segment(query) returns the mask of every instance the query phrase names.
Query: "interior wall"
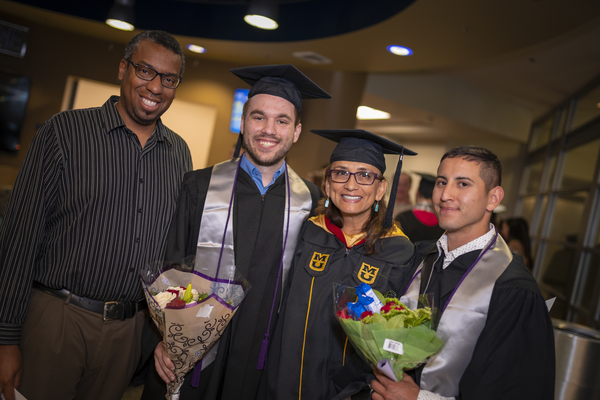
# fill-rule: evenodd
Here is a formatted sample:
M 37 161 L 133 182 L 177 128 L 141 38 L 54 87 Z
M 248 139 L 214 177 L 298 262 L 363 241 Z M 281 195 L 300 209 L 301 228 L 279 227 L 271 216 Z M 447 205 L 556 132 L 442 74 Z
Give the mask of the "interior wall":
M 60 111 L 66 82 L 70 75 L 111 84 L 119 85 L 117 77 L 119 63 L 124 53 L 125 44 L 97 39 L 64 31 L 0 12 L 0 19 L 29 28 L 27 52 L 23 59 L 0 53 L 0 69 L 32 77 L 32 84 L 24 123 L 21 133 L 21 150 L 14 154 L 0 151 L 0 169 L 7 172 L 0 179 L 0 185 L 12 184 L 38 127 L 46 120 Z M 316 100 L 306 101 L 302 112 L 303 132 L 300 140 L 288 157 L 291 165 L 302 177 L 326 161 L 333 146 L 309 133 L 309 129 L 354 127 L 355 112 L 360 100 L 365 80 L 365 74 L 346 74 L 311 70 L 309 66 L 299 62 L 296 66 L 327 91 L 333 94 L 336 100 Z M 249 87 L 228 71 L 241 65 L 204 60 L 186 51 L 186 68 L 181 86 L 177 89 L 177 99 L 215 107 L 217 113 L 214 130 L 207 161 L 208 166 L 227 159 L 238 136 L 230 132 L 229 126 L 234 89 Z

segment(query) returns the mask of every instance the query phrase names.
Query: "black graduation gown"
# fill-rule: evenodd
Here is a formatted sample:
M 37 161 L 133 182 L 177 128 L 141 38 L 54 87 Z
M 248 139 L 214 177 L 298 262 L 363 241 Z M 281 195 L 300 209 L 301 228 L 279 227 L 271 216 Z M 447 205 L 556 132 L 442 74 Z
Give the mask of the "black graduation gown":
M 555 353 L 553 328 L 545 302 L 535 280 L 525 266 L 523 259 L 514 254 L 513 260 L 498 279 L 493 289 L 486 323 L 477 341 L 473 356 L 460 381 L 458 400 L 482 400 L 531 399 L 554 400 L 555 372 Z M 445 304 L 455 286 L 476 259 L 481 251 L 473 251 L 459 257 L 440 274 L 435 272 L 427 293 L 434 293 L 437 303 Z M 437 247 L 434 241 L 415 243 L 415 255 L 409 264 L 411 277 L 425 257 L 432 257 L 428 261 L 432 263 L 437 259 Z M 368 384 L 376 377 L 371 374 L 365 374 L 361 381 L 354 381 L 351 390 L 336 398 L 344 399 L 353 394 L 352 398 L 370 398 Z M 422 367 L 406 372 L 419 384 Z M 347 371 L 343 371 L 334 377 L 334 383 L 343 382 Z M 400 286 L 404 286 L 398 293 L 404 293 L 408 282 L 404 281 Z M 444 282 L 440 285 L 441 274 Z
M 432 226 L 428 226 L 424 224 L 417 218 L 412 210 L 408 210 L 397 215 L 395 220 L 399 222 L 403 231 L 413 243 L 425 240 L 437 240 L 445 231 L 437 225 Z
M 268 190 L 265 195 L 261 195 L 251 177 L 244 171 L 240 169 L 236 186 L 233 215 L 233 225 L 236 267 L 251 284 L 251 289 L 220 340 L 219 349 L 215 361 L 201 372 L 199 388 L 192 388 L 190 384 L 192 373 L 188 374 L 181 390 L 181 400 L 196 399 L 210 400 L 217 399 L 238 400 L 255 398 L 262 372 L 256 368 L 261 345 L 267 328 L 280 263 L 283 240 L 283 227 L 285 204 L 285 175 L 281 175 Z M 194 171 L 185 175 L 178 207 L 169 233 L 165 259 L 175 261 L 196 254 L 198 235 L 206 195 L 213 167 L 202 170 Z M 152 367 L 147 379 L 142 399 L 163 399 L 167 388 Z M 282 288 L 279 284 L 270 329 L 271 334 L 277 323 Z M 320 191 L 314 184 L 306 183 L 310 190 L 314 208 L 320 197 Z
M 290 288 L 286 291 L 285 300 L 269 356 L 266 381 L 261 388 L 261 397 L 275 400 L 298 399 L 301 390 L 301 398 L 313 400 L 332 398 L 338 392 L 331 378 L 352 358 L 364 365 L 358 358 L 334 314 L 333 297 L 333 282 L 355 287 L 361 283 L 359 275 L 368 281 L 363 265 L 379 268 L 371 287 L 384 293 L 390 288 L 389 281 L 402 281 L 410 278 L 405 266 L 413 254 L 413 246 L 406 236 L 397 235 L 381 239 L 377 244 L 375 254 L 366 255 L 363 243 L 348 249 L 337 237 L 311 221 L 306 221 L 303 227 L 290 274 Z M 322 256 L 328 255 L 326 262 Z
M 534 278 L 525 266 L 523 259 L 519 256 L 513 254 L 513 260 L 498 279 L 493 289 L 486 323 L 478 339 L 472 358 L 459 383 L 459 399 L 465 400 L 496 399 L 539 399 L 554 400 L 555 359 L 554 336 L 552 324 L 545 302 Z M 434 271 L 428 292 L 433 292 L 442 305 L 448 301 L 452 292 L 464 274 L 478 257 L 480 249 L 458 257 L 446 268 L 439 272 Z M 431 263 L 437 256 L 437 247 L 434 243 L 424 247 L 424 251 Z M 414 375 L 418 384 L 420 377 L 421 367 Z M 422 293 L 426 283 L 424 278 L 421 287 Z

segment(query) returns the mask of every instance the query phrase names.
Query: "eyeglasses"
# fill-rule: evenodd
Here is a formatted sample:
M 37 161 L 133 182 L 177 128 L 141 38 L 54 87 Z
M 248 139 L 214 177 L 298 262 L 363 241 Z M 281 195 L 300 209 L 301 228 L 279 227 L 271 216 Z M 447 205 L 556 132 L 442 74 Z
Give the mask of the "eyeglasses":
M 160 76 L 161 84 L 165 87 L 170 89 L 174 89 L 178 87 L 182 80 L 182 78 L 172 74 L 160 73 L 149 67 L 144 65 L 137 64 L 128 59 L 125 59 L 128 63 L 134 66 L 137 77 L 146 81 L 151 81 L 158 75 Z
M 383 178 L 379 174 L 372 172 L 366 171 L 362 171 L 353 173 L 345 170 L 332 169 L 328 171 L 332 181 L 336 183 L 344 183 L 348 182 L 351 176 L 354 176 L 356 182 L 361 185 L 372 185 L 376 179 L 382 180 Z

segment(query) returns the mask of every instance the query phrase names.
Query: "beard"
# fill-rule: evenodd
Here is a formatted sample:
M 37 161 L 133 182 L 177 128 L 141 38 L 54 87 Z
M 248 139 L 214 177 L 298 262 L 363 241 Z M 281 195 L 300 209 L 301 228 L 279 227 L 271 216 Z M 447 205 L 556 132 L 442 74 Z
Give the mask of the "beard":
M 253 141 L 249 139 L 247 139 L 248 135 L 242 135 L 243 143 L 245 151 L 252 161 L 258 166 L 263 166 L 267 167 L 272 166 L 277 164 L 283 160 L 291 147 L 291 143 L 286 146 L 282 146 L 277 152 L 268 154 L 264 154 L 258 149 Z

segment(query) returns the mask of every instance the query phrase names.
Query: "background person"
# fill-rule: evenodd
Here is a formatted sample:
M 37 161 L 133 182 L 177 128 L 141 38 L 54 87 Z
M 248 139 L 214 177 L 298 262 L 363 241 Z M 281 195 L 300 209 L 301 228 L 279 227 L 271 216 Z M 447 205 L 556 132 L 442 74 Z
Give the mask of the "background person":
M 398 214 L 395 218 L 403 231 L 413 243 L 424 240 L 433 240 L 438 238 L 444 233 L 443 229 L 439 227 L 438 220 L 433 210 L 432 195 L 436 177 L 430 174 L 418 173 L 421 177 L 417 194 L 416 205 L 411 209 Z
M 410 174 L 402 172 L 399 178 L 398 182 L 398 186 L 396 194 L 394 209 L 394 214 L 395 216 L 402 212 L 406 211 L 411 209 L 413 205 L 412 201 L 410 197 L 410 190 L 412 186 L 412 178 Z
M 235 265 L 252 286 L 237 312 L 220 339 L 218 347 L 211 354 L 216 358 L 211 362 L 208 353 L 202 361 L 202 371 L 198 378 L 199 365 L 188 375 L 182 387 L 180 399 L 226 400 L 255 399 L 261 377 L 270 337 L 276 325 L 283 291 L 300 228 L 322 195 L 317 187 L 301 179 L 285 162 L 286 155 L 301 133 L 300 114 L 303 99 L 328 99 L 329 95 L 293 66 L 288 64 L 239 68 L 231 71 L 252 86 L 243 109 L 240 138 L 246 151 L 241 157 L 186 174 L 176 215 L 169 233 L 166 260 L 178 260 L 194 254 L 208 262 L 219 262 L 210 258 L 200 242 L 222 243 L 224 226 L 229 210 L 232 218 L 229 224 L 234 250 L 227 262 Z M 173 365 L 166 352 L 160 338 L 156 337 L 155 363 L 156 375 L 153 371 L 148 375 L 142 399 L 164 399 L 166 388 L 164 382 L 174 378 L 172 371 Z M 210 225 L 207 211 L 219 217 L 223 223 Z M 195 374 L 198 383 L 197 387 L 190 386 Z M 234 194 L 233 206 L 228 203 L 233 190 Z M 289 219 L 289 228 L 283 223 Z
M 29 399 L 120 399 L 134 372 L 140 356 L 140 338 L 144 317 L 139 310 L 145 306 L 138 273 L 146 264 L 162 257 L 183 174 L 193 167 L 186 142 L 160 122 L 160 116 L 171 106 L 184 69 L 184 55 L 179 43 L 169 34 L 159 31 L 146 31 L 134 37 L 126 47 L 124 57 L 119 64 L 118 77 L 121 82 L 120 97 L 112 96 L 102 107 L 61 112 L 46 121 L 38 132 L 19 172 L 0 232 L 0 390 L 10 400 L 15 386 Z
M 509 247 L 515 254 L 519 255 L 523 258 L 528 269 L 532 272 L 533 266 L 533 261 L 531 255 L 531 240 L 529 236 L 529 228 L 526 220 L 520 217 L 513 217 L 501 221 L 499 231 Z
M 411 277 L 405 266 L 413 254 L 413 246 L 396 224 L 392 220 L 394 200 L 388 210 L 384 197 L 388 184 L 383 175 L 386 168 L 384 154 L 416 154 L 402 146 L 364 130 L 313 130 L 312 132 L 339 143 L 334 150 L 324 176 L 324 188 L 327 198 L 320 201 L 315 216 L 304 223 L 294 259 L 283 309 L 269 358 L 267 380 L 269 399 L 331 399 L 338 393 L 332 379 L 354 352 L 333 312 L 333 283 L 355 287 L 364 282 L 384 294 L 390 289 L 390 282 L 398 282 Z M 350 381 L 354 376 L 345 376 Z
M 442 157 L 433 194 L 433 204 L 441 227 L 447 231 L 437 242 L 421 242 L 416 246 L 414 264 L 416 272 L 406 292 L 406 296 L 413 297 L 423 293 L 432 293 L 442 312 L 437 334 L 444 343 L 442 349 L 423 366 L 404 375 L 402 382 L 395 382 L 376 372 L 377 379 L 372 382 L 373 400 L 402 400 L 459 398 L 463 400 L 537 399 L 554 400 L 555 381 L 554 333 L 547 307 L 535 280 L 526 268 L 521 257 L 514 257 L 505 242 L 490 222 L 492 212 L 505 196 L 501 184 L 501 165 L 496 156 L 489 150 L 472 146 L 465 146 L 450 150 Z

